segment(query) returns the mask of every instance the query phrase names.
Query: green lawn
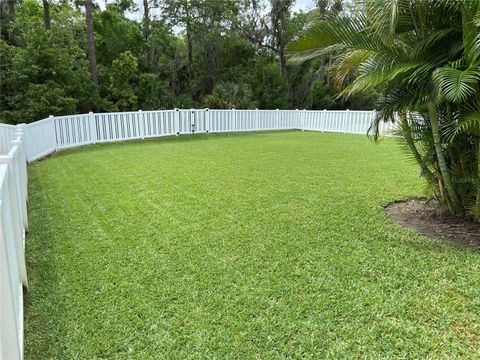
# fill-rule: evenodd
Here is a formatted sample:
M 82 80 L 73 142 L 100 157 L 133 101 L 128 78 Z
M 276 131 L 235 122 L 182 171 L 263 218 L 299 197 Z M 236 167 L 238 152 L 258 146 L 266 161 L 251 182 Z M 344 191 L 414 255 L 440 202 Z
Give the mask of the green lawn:
M 441 241 L 427 238 L 392 223 L 385 215 L 381 206 L 393 200 L 422 195 L 424 187 L 415 168 L 391 138 L 376 146 L 363 136 L 301 132 L 285 132 L 235 135 L 213 135 L 91 146 L 64 152 L 30 166 L 30 232 L 26 241 L 30 286 L 25 299 L 26 359 L 86 359 L 103 358 L 162 359 L 401 358 L 479 358 L 480 352 L 480 253 Z

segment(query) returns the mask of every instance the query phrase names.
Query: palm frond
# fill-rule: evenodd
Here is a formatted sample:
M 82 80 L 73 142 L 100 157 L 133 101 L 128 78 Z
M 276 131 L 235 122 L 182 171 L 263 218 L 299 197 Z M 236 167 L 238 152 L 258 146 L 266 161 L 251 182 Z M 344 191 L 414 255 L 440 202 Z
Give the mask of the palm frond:
M 475 21 L 476 15 L 477 17 L 480 10 L 480 2 L 471 1 L 462 8 L 462 21 L 463 39 L 463 43 L 465 55 L 466 60 L 470 66 L 474 66 L 478 64 L 480 59 L 480 42 L 479 25 Z
M 479 111 L 472 113 L 464 118 L 458 125 L 455 129 L 452 137 L 452 141 L 454 140 L 455 136 L 456 136 L 460 133 L 469 133 L 480 137 L 480 111 Z
M 316 58 L 329 55 L 333 53 L 338 53 L 345 49 L 345 46 L 339 44 L 335 44 L 322 48 L 309 50 L 298 52 L 293 55 L 289 56 L 288 61 L 291 64 L 300 64 L 310 60 Z
M 433 75 L 433 79 L 436 84 L 447 101 L 450 101 L 456 103 L 466 102 L 471 97 L 475 94 L 477 84 L 480 79 L 480 68 L 478 67 L 468 68 L 464 70 L 461 70 L 451 66 L 443 67 L 436 70 Z
M 340 46 L 348 50 L 366 50 L 381 54 L 382 53 L 387 53 L 393 56 L 402 56 L 403 52 L 401 48 L 389 44 L 383 39 L 370 31 L 368 20 L 359 16 L 355 17 L 346 17 L 321 21 L 313 25 L 302 34 L 299 39 L 289 43 L 287 50 L 290 57 L 291 61 L 301 62 L 312 58 L 313 54 L 333 46 Z
M 375 55 L 371 51 L 365 50 L 354 50 L 350 51 L 347 51 L 342 54 L 340 54 L 335 62 L 333 69 L 335 82 L 339 86 L 344 85 L 349 78 L 353 70 L 357 69 L 370 58 Z
M 350 96 L 350 95 L 374 88 L 381 85 L 388 86 L 388 83 L 393 81 L 400 77 L 402 77 L 418 68 L 422 64 L 418 63 L 394 64 L 382 67 L 376 66 L 372 67 L 367 62 L 364 69 L 360 69 L 361 75 L 357 78 L 348 86 L 344 90 L 340 92 L 339 96 Z

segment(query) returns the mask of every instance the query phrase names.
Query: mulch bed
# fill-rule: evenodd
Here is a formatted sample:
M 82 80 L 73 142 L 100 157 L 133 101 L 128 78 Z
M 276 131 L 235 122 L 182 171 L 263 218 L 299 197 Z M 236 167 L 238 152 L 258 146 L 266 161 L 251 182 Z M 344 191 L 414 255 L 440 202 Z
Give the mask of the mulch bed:
M 385 208 L 386 213 L 395 221 L 401 225 L 415 229 L 423 235 L 434 237 L 451 241 L 458 244 L 469 246 L 480 249 L 480 224 L 459 217 L 444 215 L 439 212 L 438 205 L 435 201 L 428 201 L 424 199 L 414 199 L 406 201 L 398 202 L 387 205 Z

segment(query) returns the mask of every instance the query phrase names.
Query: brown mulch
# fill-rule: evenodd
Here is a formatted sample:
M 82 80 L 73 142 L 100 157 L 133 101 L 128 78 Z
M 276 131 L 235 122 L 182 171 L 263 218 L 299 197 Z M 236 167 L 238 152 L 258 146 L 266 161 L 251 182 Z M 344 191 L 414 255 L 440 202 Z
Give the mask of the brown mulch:
M 459 217 L 444 215 L 438 211 L 438 204 L 434 201 L 428 201 L 424 199 L 413 199 L 407 201 L 397 202 L 387 205 L 385 208 L 386 213 L 395 221 L 403 226 L 415 229 L 420 233 L 424 235 L 438 238 L 448 240 L 461 245 L 465 245 L 480 249 L 480 224 Z

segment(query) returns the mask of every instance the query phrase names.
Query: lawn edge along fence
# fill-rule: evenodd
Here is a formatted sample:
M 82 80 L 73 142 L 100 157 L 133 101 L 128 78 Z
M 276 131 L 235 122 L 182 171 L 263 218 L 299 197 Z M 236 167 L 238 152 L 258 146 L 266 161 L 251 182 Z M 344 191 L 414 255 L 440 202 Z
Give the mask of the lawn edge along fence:
M 176 109 L 170 110 L 86 114 L 51 117 L 30 124 L 10 125 L 0 124 L 0 154 L 6 154 L 0 157 L 0 359 L 23 359 L 23 287 L 28 285 L 24 253 L 25 233 L 27 229 L 27 162 L 38 160 L 58 150 L 90 144 L 186 134 L 286 130 L 303 130 L 360 134 L 366 134 L 375 116 L 375 111 L 323 110 L 251 110 Z M 380 134 L 387 135 L 394 125 L 381 123 Z

